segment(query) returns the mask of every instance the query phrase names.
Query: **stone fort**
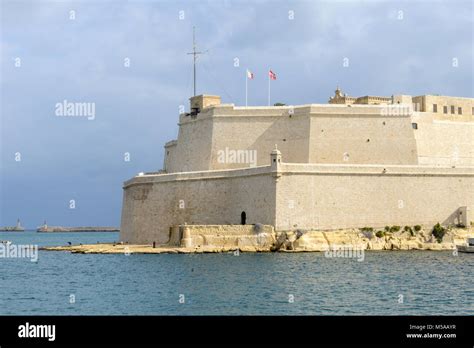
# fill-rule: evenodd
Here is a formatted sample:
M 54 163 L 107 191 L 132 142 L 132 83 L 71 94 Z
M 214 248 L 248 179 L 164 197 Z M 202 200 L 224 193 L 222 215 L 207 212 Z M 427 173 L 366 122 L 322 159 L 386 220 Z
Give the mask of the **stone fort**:
M 470 224 L 474 203 L 474 99 L 432 95 L 413 96 L 406 95 L 349 97 L 338 88 L 327 104 L 264 106 L 244 107 L 221 103 L 220 96 L 200 95 L 190 98 L 190 111 L 179 115 L 179 131 L 177 139 L 166 143 L 163 170 L 151 173 L 141 173 L 125 182 L 121 226 L 121 241 L 138 244 L 171 242 L 176 228 L 185 225 L 271 225 L 275 231 L 326 230 L 397 225 Z

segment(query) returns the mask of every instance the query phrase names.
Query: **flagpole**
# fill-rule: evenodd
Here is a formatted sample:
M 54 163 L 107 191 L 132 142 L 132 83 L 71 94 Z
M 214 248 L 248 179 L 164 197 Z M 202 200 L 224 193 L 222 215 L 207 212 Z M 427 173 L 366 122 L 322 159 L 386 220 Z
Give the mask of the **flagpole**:
M 271 83 L 270 73 L 268 73 L 268 106 L 270 106 L 270 81 Z
M 246 80 L 245 87 L 245 106 L 248 106 L 248 68 L 245 73 L 245 82 Z

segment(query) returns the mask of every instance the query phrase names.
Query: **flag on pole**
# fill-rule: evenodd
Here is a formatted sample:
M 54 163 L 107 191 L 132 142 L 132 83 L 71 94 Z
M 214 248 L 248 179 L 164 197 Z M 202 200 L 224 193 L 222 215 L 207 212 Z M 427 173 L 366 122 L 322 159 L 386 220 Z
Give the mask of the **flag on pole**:
M 276 74 L 271 70 L 269 70 L 269 78 L 272 80 L 276 80 L 277 78 L 276 79 Z
M 271 98 L 270 96 L 271 94 L 270 90 L 271 91 L 270 85 L 271 80 L 276 80 L 276 75 L 270 68 L 269 72 L 268 87 L 268 106 L 270 106 L 270 102 Z
M 254 79 L 254 74 L 248 70 L 247 71 L 247 78 L 250 79 Z
M 254 74 L 250 71 L 247 68 L 246 71 L 245 88 L 245 104 L 247 107 L 248 103 L 248 80 L 250 80 L 254 79 Z

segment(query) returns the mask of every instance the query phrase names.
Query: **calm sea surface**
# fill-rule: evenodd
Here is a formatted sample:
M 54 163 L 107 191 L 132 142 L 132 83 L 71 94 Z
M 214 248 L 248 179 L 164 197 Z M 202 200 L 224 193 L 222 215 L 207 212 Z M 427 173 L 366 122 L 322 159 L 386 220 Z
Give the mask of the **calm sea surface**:
M 366 252 L 364 261 L 359 262 L 355 259 L 326 258 L 324 253 L 294 253 L 222 254 L 103 255 L 95 254 L 73 254 L 66 252 L 40 251 L 38 262 L 32 262 L 28 259 L 0 258 L 0 315 L 106 315 L 110 314 L 147 315 L 241 315 L 252 314 L 275 315 L 376 315 L 435 315 L 474 314 L 474 254 L 460 254 L 456 257 L 450 252 L 407 251 L 399 252 Z M 85 243 L 111 242 L 119 239 L 118 233 L 66 233 L 42 234 L 30 231 L 22 233 L 0 232 L 0 240 L 9 240 L 16 244 L 34 244 L 45 246 Z M 71 295 L 75 296 L 75 303 L 70 303 Z

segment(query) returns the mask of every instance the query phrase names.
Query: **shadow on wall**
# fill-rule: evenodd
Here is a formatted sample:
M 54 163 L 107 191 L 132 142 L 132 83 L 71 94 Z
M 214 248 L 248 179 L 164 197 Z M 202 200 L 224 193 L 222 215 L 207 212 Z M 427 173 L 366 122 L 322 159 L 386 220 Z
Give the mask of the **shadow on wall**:
M 468 214 L 468 208 L 465 206 L 461 207 L 460 207 L 453 212 L 445 221 L 443 221 L 442 225 L 446 226 L 451 225 L 456 225 L 469 226 L 470 224 L 470 220 Z

